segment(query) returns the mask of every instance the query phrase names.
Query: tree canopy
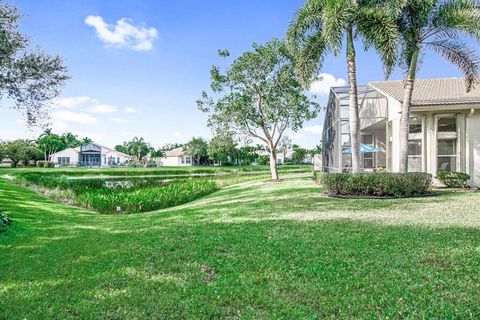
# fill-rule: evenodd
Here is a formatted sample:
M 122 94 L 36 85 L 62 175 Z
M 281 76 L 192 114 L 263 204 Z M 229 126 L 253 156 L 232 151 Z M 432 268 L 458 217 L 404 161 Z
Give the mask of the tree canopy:
M 17 140 L 0 142 L 0 161 L 5 158 L 9 158 L 12 162 L 12 166 L 16 167 L 20 161 L 24 161 L 26 163 L 30 160 L 38 158 L 40 151 L 33 141 L 22 139 Z
M 206 141 L 204 139 L 200 137 L 196 138 L 194 136 L 185 146 L 185 150 L 187 155 L 191 156 L 194 160 L 194 164 L 199 165 L 201 164 L 202 159 L 206 159 L 208 156 L 208 145 Z
M 208 124 L 214 131 L 227 132 L 238 135 L 259 139 L 270 149 L 272 159 L 271 163 L 272 179 L 279 179 L 276 167 L 276 148 L 283 134 L 287 128 L 297 131 L 303 126 L 304 121 L 314 118 L 319 110 L 319 106 L 306 95 L 302 86 L 294 71 L 292 56 L 284 43 L 278 40 L 273 40 L 265 45 L 253 44 L 253 51 L 247 51 L 233 61 L 230 67 L 222 72 L 219 67 L 213 66 L 211 70 L 211 86 L 214 96 L 209 96 L 206 92 L 202 92 L 202 98 L 197 101 L 199 109 L 209 114 Z M 229 56 L 223 52 L 222 56 Z
M 211 160 L 216 161 L 222 164 L 232 163 L 236 160 L 237 154 L 236 143 L 233 138 L 231 134 L 225 133 L 227 134 L 218 134 L 212 138 L 208 145 L 208 155 Z
M 60 89 L 69 77 L 67 70 L 60 56 L 53 56 L 39 50 L 31 51 L 31 40 L 20 32 L 19 22 L 22 16 L 16 7 L 0 2 L 0 9 L 0 98 L 10 98 L 14 103 L 13 108 L 18 110 L 23 114 L 28 125 L 34 125 L 48 118 L 48 109 L 49 101 L 60 94 Z
M 118 145 L 114 147 L 115 150 L 135 157 L 138 161 L 142 161 L 152 150 L 151 145 L 145 141 L 143 137 L 137 138 L 139 137 L 135 137 L 130 141 L 125 141 L 122 145 Z

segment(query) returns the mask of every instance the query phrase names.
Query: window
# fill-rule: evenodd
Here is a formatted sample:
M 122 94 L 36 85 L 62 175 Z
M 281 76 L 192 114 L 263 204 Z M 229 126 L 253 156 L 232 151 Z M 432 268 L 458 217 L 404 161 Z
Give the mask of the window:
M 438 119 L 438 132 L 456 132 L 456 117 L 444 117 Z
M 341 145 L 344 146 L 350 146 L 350 137 L 349 122 L 347 121 L 342 121 L 341 124 Z
M 458 163 L 457 156 L 457 120 L 456 116 L 445 116 L 437 118 L 437 171 L 456 171 Z
M 192 158 L 189 156 L 183 156 L 185 157 L 181 157 L 181 164 L 191 164 L 192 162 Z
M 69 165 L 70 162 L 70 158 L 68 157 L 58 157 L 57 160 L 57 164 L 62 165 Z
M 440 171 L 456 171 L 456 161 L 457 157 L 456 144 L 456 140 L 438 140 L 437 145 L 437 169 Z
M 408 153 L 408 172 L 418 172 L 422 171 L 423 167 L 423 117 L 419 116 L 415 117 L 411 117 L 409 121 L 409 130 Z
M 341 105 L 340 108 L 340 118 L 347 119 L 349 119 L 349 107 L 348 105 L 344 106 L 346 105 Z
M 408 172 L 415 172 L 422 171 L 422 140 L 410 140 L 408 143 Z
M 412 117 L 411 119 L 410 117 L 409 128 L 409 134 L 415 134 L 422 133 L 422 118 L 420 117 Z
M 362 154 L 363 156 L 363 168 L 368 168 L 366 169 L 374 168 L 374 153 L 372 152 L 366 152 Z M 374 139 L 372 134 L 368 134 L 366 135 L 362 135 L 362 144 L 372 146 L 374 146 Z

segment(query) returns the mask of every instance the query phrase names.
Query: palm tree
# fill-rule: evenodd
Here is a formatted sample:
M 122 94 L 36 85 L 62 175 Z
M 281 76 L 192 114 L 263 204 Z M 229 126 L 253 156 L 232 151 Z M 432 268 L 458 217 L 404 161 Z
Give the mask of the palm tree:
M 400 164 L 399 171 L 403 173 L 407 172 L 408 166 L 408 144 L 410 109 L 416 73 L 421 63 L 421 59 L 426 49 L 430 49 L 439 54 L 446 60 L 457 66 L 465 74 L 465 84 L 468 92 L 478 82 L 480 62 L 474 50 L 468 48 L 459 37 L 463 35 L 471 36 L 480 41 L 480 6 L 476 2 L 468 0 L 450 0 L 446 1 L 432 0 L 405 0 L 400 8 L 397 23 L 401 35 L 402 59 L 407 71 L 401 112 L 400 127 Z
M 374 46 L 384 62 L 386 77 L 390 74 L 396 59 L 398 33 L 394 18 L 386 8 L 382 7 L 380 0 L 377 6 L 375 1 L 359 0 L 308 0 L 304 6 L 297 12 L 287 34 L 287 40 L 295 56 L 297 73 L 306 86 L 310 85 L 318 71 L 322 66 L 324 56 L 329 53 L 339 54 L 343 47 L 344 37 L 346 42 L 346 54 L 348 70 L 349 94 L 349 111 L 352 152 L 352 168 L 354 173 L 360 172 L 360 133 L 356 71 L 356 54 L 354 40 L 356 34 L 361 35 L 366 47 Z

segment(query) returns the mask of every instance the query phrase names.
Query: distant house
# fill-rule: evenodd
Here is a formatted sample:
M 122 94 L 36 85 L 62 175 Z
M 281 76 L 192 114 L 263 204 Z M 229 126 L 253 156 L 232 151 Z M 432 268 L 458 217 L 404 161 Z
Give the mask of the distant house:
M 286 150 L 288 151 L 284 153 L 280 151 L 278 152 L 277 153 L 277 164 L 283 164 L 291 160 L 292 160 L 294 152 L 293 150 Z M 312 160 L 312 155 L 308 154 L 304 158 L 302 163 L 307 164 L 311 164 L 313 159 Z M 259 156 L 270 156 L 270 152 L 263 150 L 259 150 L 255 153 Z
M 413 93 L 410 120 L 408 148 L 408 171 L 422 171 L 435 175 L 439 170 L 465 172 L 471 176 L 470 185 L 480 187 L 480 87 L 476 87 L 469 92 L 465 90 L 464 78 L 444 78 L 442 79 L 417 79 Z M 372 82 L 365 86 L 359 86 L 359 104 L 361 152 L 361 166 L 366 171 L 373 171 L 379 168 L 383 168 L 391 172 L 398 172 L 400 163 L 399 153 L 400 127 L 400 113 L 404 88 L 403 81 Z M 335 87 L 331 89 L 325 119 L 323 137 L 323 170 L 330 172 L 351 171 L 351 149 L 350 145 L 348 87 Z
M 164 157 L 160 159 L 159 165 L 162 166 L 191 166 L 193 165 L 193 161 L 191 156 L 186 155 L 186 153 L 185 148 L 181 147 L 180 147 L 165 152 L 165 156 Z
M 70 167 L 68 166 L 91 167 L 101 167 L 116 166 L 125 164 L 132 160 L 132 156 L 123 153 L 107 147 L 98 144 L 90 143 L 74 148 L 68 148 L 53 154 L 50 157 L 50 161 L 53 161 L 57 167 L 63 166 Z

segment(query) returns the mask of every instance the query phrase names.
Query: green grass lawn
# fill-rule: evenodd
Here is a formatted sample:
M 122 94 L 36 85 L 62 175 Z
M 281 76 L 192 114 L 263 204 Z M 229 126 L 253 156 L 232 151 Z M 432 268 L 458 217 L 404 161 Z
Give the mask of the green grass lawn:
M 265 318 L 269 319 L 326 318 L 478 318 L 480 314 L 480 193 L 468 191 L 444 191 L 431 198 L 384 200 L 342 200 L 323 197 L 320 188 L 307 175 L 290 174 L 280 183 L 257 181 L 230 186 L 192 203 L 156 212 L 127 215 L 102 215 L 56 203 L 0 178 L 0 209 L 13 219 L 13 224 L 0 237 L 0 319 L 106 319 Z

